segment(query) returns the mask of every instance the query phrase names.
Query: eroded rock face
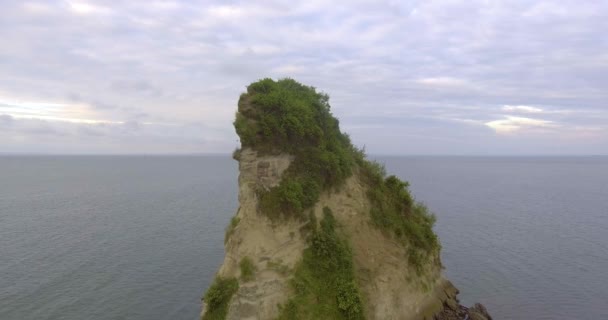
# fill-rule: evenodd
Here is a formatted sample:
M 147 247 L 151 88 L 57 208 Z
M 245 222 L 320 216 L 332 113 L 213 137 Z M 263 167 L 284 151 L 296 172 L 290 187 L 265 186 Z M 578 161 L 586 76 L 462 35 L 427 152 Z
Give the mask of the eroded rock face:
M 289 276 L 285 271 L 292 269 L 300 259 L 306 243 L 297 231 L 301 224 L 294 221 L 274 225 L 268 218 L 258 212 L 257 208 L 258 202 L 256 191 L 260 188 L 269 189 L 279 184 L 282 173 L 288 168 L 294 157 L 287 155 L 265 156 L 257 157 L 257 152 L 246 148 L 239 153 L 239 206 L 236 216 L 239 222 L 227 240 L 225 247 L 226 252 L 224 261 L 217 275 L 224 277 L 233 277 L 240 278 L 241 272 L 239 262 L 247 256 L 253 263 L 256 270 L 254 279 L 246 282 L 239 280 L 240 284 L 237 292 L 233 297 L 230 304 L 227 319 L 272 319 L 278 315 L 278 305 L 282 303 L 288 298 L 289 288 L 288 284 Z
M 482 305 L 468 309 L 459 305 L 457 298 L 458 290 L 442 276 L 439 258 L 431 261 L 424 276 L 420 276 L 410 269 L 403 246 L 370 224 L 369 211 L 370 207 L 365 188 L 356 172 L 337 190 L 324 191 L 312 210 L 320 221 L 323 207 L 329 207 L 341 227 L 339 231 L 352 247 L 356 275 L 365 303 L 365 315 L 367 319 L 435 319 L 439 320 L 468 319 L 491 320 Z M 239 278 L 239 288 L 229 304 L 227 319 L 275 319 L 279 313 L 279 305 L 285 303 L 291 294 L 289 280 L 307 245 L 305 235 L 300 231 L 306 223 L 293 219 L 285 219 L 275 223 L 258 211 L 257 189 L 271 189 L 280 183 L 282 175 L 294 159 L 289 155 L 258 156 L 256 151 L 246 148 L 239 153 L 239 208 L 236 215 L 239 221 L 225 243 L 225 258 L 218 272 L 218 276 Z M 253 280 L 242 281 L 239 263 L 246 257 L 252 260 L 256 270 Z
M 314 209 L 319 221 L 323 207 L 329 207 L 341 227 L 342 236 L 349 241 L 352 248 L 356 275 L 361 292 L 365 298 L 365 315 L 367 319 L 393 319 L 398 320 L 423 319 L 425 315 L 434 315 L 442 309 L 443 302 L 447 299 L 445 292 L 454 286 L 442 277 L 439 260 L 431 260 L 424 275 L 418 275 L 408 264 L 405 250 L 402 243 L 388 236 L 377 228 L 370 224 L 370 206 L 367 195 L 367 187 L 359 180 L 359 175 L 355 172 L 338 191 L 330 191 L 322 193 L 320 198 Z

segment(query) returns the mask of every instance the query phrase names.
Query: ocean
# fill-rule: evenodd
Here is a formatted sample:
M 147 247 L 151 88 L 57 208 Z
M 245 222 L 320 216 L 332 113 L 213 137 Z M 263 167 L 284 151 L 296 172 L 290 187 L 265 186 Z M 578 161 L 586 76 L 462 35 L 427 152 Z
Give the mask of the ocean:
M 228 156 L 0 156 L 0 320 L 87 319 L 197 319 L 200 309 L 200 299 L 222 261 L 224 228 L 237 208 L 237 163 Z M 407 180 L 416 199 L 425 203 L 438 218 L 435 229 L 442 242 L 442 259 L 447 277 L 461 290 L 461 302 L 466 305 L 481 301 L 496 319 L 608 319 L 608 157 L 374 157 L 386 165 L 387 171 Z

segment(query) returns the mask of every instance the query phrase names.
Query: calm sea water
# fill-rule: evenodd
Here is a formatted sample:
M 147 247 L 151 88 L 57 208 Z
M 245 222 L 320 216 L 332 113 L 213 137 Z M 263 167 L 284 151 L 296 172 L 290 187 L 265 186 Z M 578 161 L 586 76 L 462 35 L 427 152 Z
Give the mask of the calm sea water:
M 55 319 L 197 319 L 200 307 L 200 298 L 223 258 L 223 229 L 237 208 L 237 164 L 227 156 L 150 157 L 42 157 L 0 156 L 0 320 Z M 461 299 L 466 305 L 478 301 L 485 304 L 496 319 L 608 319 L 608 157 L 543 158 L 517 157 L 380 157 L 390 172 L 408 180 L 417 199 L 425 202 L 438 217 L 437 230 L 443 245 L 443 258 L 447 275 L 461 290 Z

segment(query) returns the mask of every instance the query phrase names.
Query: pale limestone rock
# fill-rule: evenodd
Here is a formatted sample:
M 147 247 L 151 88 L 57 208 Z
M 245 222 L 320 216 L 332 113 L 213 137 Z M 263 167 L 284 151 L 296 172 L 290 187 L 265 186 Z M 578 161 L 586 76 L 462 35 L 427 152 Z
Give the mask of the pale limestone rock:
M 258 156 L 256 151 L 246 148 L 239 153 L 239 208 L 236 214 L 240 221 L 225 245 L 226 252 L 224 261 L 218 272 L 221 277 L 240 277 L 239 262 L 245 257 L 250 257 L 257 270 L 254 280 L 247 282 L 240 281 L 240 286 L 229 305 L 227 320 L 242 319 L 260 320 L 277 318 L 279 311 L 278 306 L 287 301 L 291 293 L 289 282 L 291 272 L 300 259 L 307 244 L 300 230 L 305 223 L 294 219 L 286 219 L 276 224 L 257 210 L 258 202 L 256 191 L 261 188 L 267 190 L 279 184 L 283 173 L 294 159 L 286 154 L 267 156 Z M 426 275 L 421 277 L 408 267 L 405 247 L 370 224 L 369 207 L 365 188 L 355 172 L 339 189 L 322 192 L 318 202 L 312 209 L 320 221 L 324 206 L 330 207 L 341 227 L 339 231 L 351 244 L 354 256 L 355 271 L 364 300 L 367 319 L 432 319 L 456 294 L 457 290 L 441 276 L 439 258 L 435 257 L 428 265 Z M 268 262 L 280 263 L 291 271 L 283 275 L 274 268 L 268 268 Z

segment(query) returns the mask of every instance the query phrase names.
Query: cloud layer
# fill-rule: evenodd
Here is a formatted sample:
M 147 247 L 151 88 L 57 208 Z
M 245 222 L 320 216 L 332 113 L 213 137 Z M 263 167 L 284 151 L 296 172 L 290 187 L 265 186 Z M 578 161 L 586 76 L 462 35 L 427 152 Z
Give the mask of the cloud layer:
M 608 2 L 552 1 L 323 1 L 314 0 L 295 4 L 291 1 L 96 1 L 3 1 L 0 20 L 0 152 L 65 153 L 173 153 L 229 152 L 239 144 L 231 126 L 238 97 L 246 84 L 263 77 L 291 77 L 330 93 L 332 108 L 357 145 L 365 145 L 369 153 L 420 154 L 606 154 L 608 149 L 608 66 Z

